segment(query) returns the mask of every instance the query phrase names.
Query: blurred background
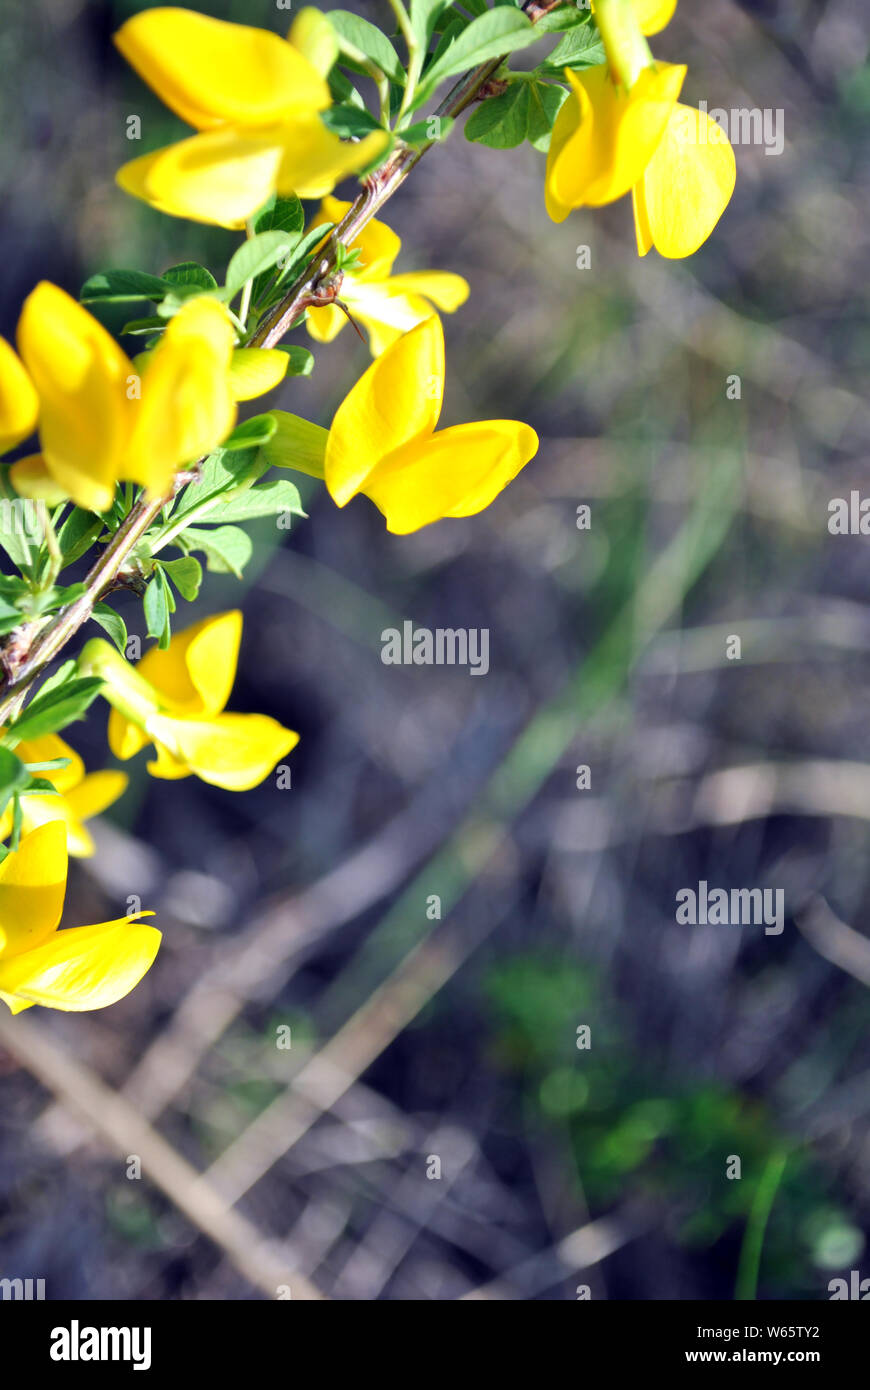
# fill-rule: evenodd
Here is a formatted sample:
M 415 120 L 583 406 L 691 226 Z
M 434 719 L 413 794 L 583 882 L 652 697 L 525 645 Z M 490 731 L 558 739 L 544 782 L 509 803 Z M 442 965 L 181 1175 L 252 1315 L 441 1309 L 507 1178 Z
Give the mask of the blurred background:
M 526 420 L 541 434 L 540 454 L 485 514 L 396 539 L 364 497 L 339 512 L 319 484 L 303 479 L 307 516 L 287 532 L 258 521 L 245 582 L 209 574 L 189 620 L 239 605 L 246 621 L 232 709 L 267 712 L 301 733 L 290 786 L 231 795 L 197 781 L 155 782 L 136 759 L 127 796 L 97 826 L 98 856 L 72 864 L 65 925 L 123 915 L 130 894 L 156 910 L 164 947 L 143 985 L 115 1008 L 81 1016 L 37 1010 L 0 1022 L 0 1276 L 45 1278 L 48 1299 L 246 1299 L 282 1296 L 404 1300 L 604 1298 L 629 1299 L 827 1298 L 832 1277 L 870 1276 L 870 943 L 867 939 L 870 693 L 867 538 L 828 534 L 828 503 L 867 481 L 869 15 L 862 0 L 681 0 L 674 23 L 652 42 L 658 58 L 689 63 L 686 101 L 783 112 L 784 149 L 739 146 L 737 193 L 711 241 L 687 263 L 636 257 L 629 201 L 553 225 L 543 211 L 543 154 L 490 150 L 454 136 L 427 156 L 384 214 L 405 242 L 397 270 L 452 269 L 471 281 L 470 302 L 446 322 L 448 377 L 444 424 L 503 415 Z M 1 0 L 0 332 L 11 339 L 22 298 L 44 277 L 75 293 L 90 272 L 123 265 L 155 272 L 189 258 L 222 272 L 237 237 L 156 214 L 114 188 L 129 114 L 142 116 L 142 153 L 184 131 L 117 56 L 110 34 L 141 5 L 120 0 Z M 490 629 L 490 672 L 382 665 L 380 632 L 409 619 L 419 626 Z M 676 924 L 675 893 L 703 879 L 712 887 L 784 889 L 785 930 Z M 288 381 L 269 402 L 324 424 L 369 357 L 348 328 L 305 378 Z M 213 0 L 191 8 L 284 32 L 292 16 L 270 3 Z M 91 768 L 111 765 L 101 704 L 68 735 Z M 145 636 L 140 605 L 117 600 L 131 632 Z M 351 6 L 388 26 L 386 4 Z

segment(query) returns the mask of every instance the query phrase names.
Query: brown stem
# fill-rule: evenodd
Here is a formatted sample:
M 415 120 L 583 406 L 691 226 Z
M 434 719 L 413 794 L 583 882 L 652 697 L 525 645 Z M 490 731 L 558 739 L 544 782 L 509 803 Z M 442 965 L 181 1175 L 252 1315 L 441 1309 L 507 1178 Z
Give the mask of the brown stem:
M 117 585 L 118 574 L 130 553 L 178 490 L 192 479 L 190 471 L 177 475 L 171 492 L 152 501 L 140 500 L 133 507 L 87 575 L 84 593 L 47 622 L 40 620 L 17 630 L 0 650 L 0 661 L 7 675 L 0 685 L 0 724 L 5 723 L 18 712 L 32 683 L 91 616 L 95 602 Z M 339 224 L 326 237 L 319 252 L 249 338 L 249 346 L 268 348 L 276 345 L 310 304 L 321 300 L 323 282 L 336 272 L 340 245 L 350 245 L 376 213 L 393 195 L 422 157 L 437 142 L 433 140 L 417 149 L 401 145 L 382 167 L 365 179 L 364 187 Z M 434 117 L 455 119 L 474 101 L 505 60 L 500 56 L 463 75 L 436 109 Z M 541 4 L 534 0 L 526 0 L 523 8 L 533 23 L 562 0 Z

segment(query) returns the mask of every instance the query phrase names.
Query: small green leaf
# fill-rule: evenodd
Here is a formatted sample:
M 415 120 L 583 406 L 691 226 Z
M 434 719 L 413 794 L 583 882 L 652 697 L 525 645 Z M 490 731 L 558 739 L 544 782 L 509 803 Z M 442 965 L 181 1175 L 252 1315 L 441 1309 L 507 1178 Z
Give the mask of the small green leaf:
M 179 559 L 170 561 L 160 561 L 161 567 L 167 574 L 183 598 L 188 601 L 193 601 L 197 597 L 203 576 L 202 568 L 198 561 L 189 555 Z
M 94 605 L 91 616 L 107 633 L 121 654 L 126 655 L 127 633 L 126 624 L 122 618 L 117 612 L 104 602 L 99 602 Z
M 127 335 L 138 336 L 165 330 L 166 324 L 165 320 L 159 316 L 151 316 L 128 321 L 120 330 L 121 336 Z
M 87 303 L 98 301 L 109 302 L 128 302 L 145 299 L 159 302 L 167 292 L 168 286 L 164 279 L 134 270 L 119 269 L 99 272 L 91 276 L 83 285 L 80 294 L 80 302 Z
M 161 580 L 160 570 L 156 570 L 145 592 L 144 599 L 144 610 L 147 627 L 147 635 L 155 638 L 162 639 L 164 633 L 169 624 L 169 609 L 166 594 L 165 584 Z
M 279 345 L 278 350 L 284 352 L 289 358 L 289 365 L 287 371 L 287 376 L 310 376 L 313 370 L 315 361 L 314 355 L 306 348 L 296 345 Z
M 57 534 L 57 538 L 65 566 L 71 564 L 86 553 L 104 527 L 103 519 L 91 512 L 75 507 L 64 520 Z
M 444 12 L 450 9 L 449 0 L 410 0 L 409 12 L 412 29 L 418 44 L 423 52 L 427 51 L 439 19 Z
M 562 87 L 548 83 L 533 82 L 528 84 L 529 90 L 529 101 L 527 138 L 534 148 L 544 153 L 548 151 L 553 127 L 558 113 L 569 93 Z
M 581 69 L 606 63 L 606 54 L 597 27 L 591 23 L 571 29 L 547 57 L 543 66 L 547 70 L 562 72 L 566 68 Z
M 245 531 L 233 525 L 225 525 L 209 531 L 191 527 L 183 533 L 183 540 L 190 549 L 201 551 L 205 554 L 207 569 L 212 572 L 231 573 L 241 578 L 244 565 L 250 560 L 253 550 L 251 539 Z
M 400 86 L 404 86 L 405 73 L 396 50 L 379 28 L 363 18 L 344 10 L 331 10 L 326 16 L 341 39 L 345 39 L 368 58 L 385 74 Z M 353 69 L 365 71 L 353 60 L 342 54 L 342 62 Z
M 443 141 L 450 133 L 455 123 L 453 119 L 448 117 L 432 116 L 406 127 L 399 132 L 401 139 L 406 143 L 413 146 L 427 144 L 432 141 Z
M 49 688 L 44 687 L 25 709 L 22 715 L 14 722 L 9 731 L 11 736 L 19 740 L 30 740 L 63 729 L 69 724 L 81 718 L 101 690 L 103 683 L 101 679 L 93 677 L 83 677 L 66 680 L 61 685 Z
M 0 815 L 4 812 L 11 797 L 31 780 L 30 775 L 21 760 L 8 747 L 0 747 Z
M 243 490 L 237 495 L 218 500 L 207 518 L 209 523 L 229 521 L 236 522 L 267 516 L 276 516 L 285 511 L 302 517 L 306 515 L 302 507 L 298 490 L 293 483 L 285 479 L 273 479 L 268 482 Z
M 383 128 L 377 120 L 366 110 L 351 104 L 337 104 L 322 113 L 321 118 L 324 124 L 341 138 L 360 138 L 372 132 Z
M 414 103 L 415 109 L 429 98 L 440 83 L 450 76 L 478 65 L 490 59 L 503 56 L 534 43 L 539 37 L 529 19 L 517 8 L 511 5 L 501 5 L 476 18 L 448 44 L 426 71 L 416 93 Z
M 223 297 L 228 300 L 240 291 L 247 281 L 255 278 L 289 256 L 299 240 L 297 233 L 278 230 L 262 232 L 243 243 L 235 253 L 229 263 Z
M 273 194 L 253 218 L 254 231 L 259 234 L 271 230 L 294 234 L 301 234 L 304 228 L 305 218 L 304 210 L 299 199 L 294 196 L 278 196 Z
M 218 282 L 207 268 L 195 262 L 189 261 L 171 267 L 164 272 L 163 278 L 168 281 L 174 286 L 195 286 L 205 291 L 218 289 Z
M 210 498 L 217 500 L 224 492 L 254 482 L 269 466 L 267 461 L 261 458 L 261 452 L 257 447 L 225 453 L 219 450 L 210 455 L 202 467 L 200 479 L 186 488 L 181 495 L 172 514 L 173 524 Z
M 497 149 L 514 148 L 525 140 L 528 128 L 530 101 L 528 87 L 533 84 L 517 82 L 511 84 L 503 94 L 485 100 L 470 116 L 464 128 L 465 139 Z
M 253 417 L 237 426 L 224 442 L 221 447 L 223 451 L 232 452 L 239 450 L 252 448 L 265 444 L 275 432 L 276 426 L 272 413 L 267 413 Z

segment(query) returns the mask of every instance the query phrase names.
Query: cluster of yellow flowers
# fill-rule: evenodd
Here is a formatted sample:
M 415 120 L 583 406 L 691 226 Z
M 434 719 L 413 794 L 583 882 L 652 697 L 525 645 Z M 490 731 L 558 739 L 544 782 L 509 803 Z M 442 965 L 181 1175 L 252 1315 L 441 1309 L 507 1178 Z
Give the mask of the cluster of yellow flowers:
M 0 338 L 0 454 L 16 447 L 38 430 L 40 450 L 13 463 L 8 474 L 19 495 L 105 514 L 113 507 L 119 483 L 137 484 L 146 500 L 171 497 L 178 472 L 221 446 L 236 425 L 236 402 L 261 395 L 282 381 L 290 359 L 280 350 L 245 347 L 245 327 L 208 288 L 182 300 L 152 349 L 131 360 L 93 315 L 58 287 L 44 281 L 27 298 L 18 323 L 17 350 Z M 331 196 L 346 175 L 374 167 L 391 146 L 391 133 L 377 129 L 352 142 L 338 137 L 320 118 L 333 102 L 327 77 L 339 52 L 333 31 L 316 10 L 303 9 L 286 38 L 173 8 L 156 8 L 129 19 L 115 38 L 122 55 L 196 135 L 127 163 L 117 175 L 121 187 L 167 214 L 242 229 L 273 195 L 323 199 L 311 227 L 339 224 L 351 206 Z M 309 306 L 307 330 L 319 344 L 332 341 L 352 313 L 366 329 L 373 361 L 339 407 L 321 445 L 292 467 L 321 476 L 339 508 L 362 492 L 382 511 L 389 531 L 402 535 L 446 517 L 467 517 L 485 509 L 535 454 L 539 441 L 530 426 L 514 420 L 492 420 L 436 430 L 445 386 L 444 338 L 438 311 L 455 312 L 470 292 L 461 276 L 439 270 L 392 274 L 401 242 L 388 226 L 371 218 L 356 239 L 357 257 L 342 271 L 342 302 Z M 545 176 L 546 208 L 557 222 L 582 205 L 599 206 L 632 192 L 639 252 L 685 257 L 706 239 L 732 195 L 734 152 L 707 116 L 677 103 L 686 68 L 654 61 L 644 38 L 666 27 L 678 0 L 596 0 L 593 8 L 607 54 L 606 64 L 564 74 L 569 93 L 554 122 Z M 66 1009 L 100 1008 L 127 994 L 153 961 L 161 934 L 136 918 L 58 932 L 69 854 L 91 854 L 94 845 L 84 823 L 123 793 L 127 778 L 118 771 L 86 775 L 81 759 L 56 733 L 17 742 L 7 731 L 22 762 L 47 770 L 45 792 L 21 800 L 16 848 L 0 862 L 0 997 L 15 1011 L 35 1003 Z M 267 716 L 226 713 L 241 641 L 242 615 L 231 611 L 202 621 L 146 655 L 136 669 L 104 640 L 89 641 L 78 659 L 78 675 L 98 677 L 111 709 L 108 733 L 111 750 L 123 761 L 152 744 L 151 774 L 164 780 L 196 775 L 217 787 L 242 791 L 260 783 L 297 742 L 297 735 Z M 0 838 L 12 832 L 12 811 L 0 820 Z
M 580 72 L 565 71 L 572 92 L 560 110 L 553 129 L 546 170 L 546 200 L 549 216 L 559 222 L 581 205 L 602 206 L 631 192 L 639 254 L 644 256 L 653 246 L 666 258 L 681 258 L 693 254 L 707 239 L 729 203 L 737 179 L 734 152 L 723 130 L 705 113 L 677 102 L 686 73 L 685 66 L 654 62 L 643 35 L 656 34 L 671 20 L 677 0 L 634 0 L 633 12 L 628 0 L 599 0 L 597 16 L 609 63 Z

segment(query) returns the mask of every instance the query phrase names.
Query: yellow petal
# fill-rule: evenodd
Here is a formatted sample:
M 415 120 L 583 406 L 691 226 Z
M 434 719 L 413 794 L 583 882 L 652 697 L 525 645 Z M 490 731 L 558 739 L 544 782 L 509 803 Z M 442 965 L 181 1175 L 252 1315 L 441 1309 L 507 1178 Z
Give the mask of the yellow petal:
M 451 427 L 423 441 L 413 441 L 388 457 L 368 476 L 364 491 L 385 515 L 389 532 L 405 535 L 442 518 L 471 516 L 487 507 L 538 450 L 538 437 L 530 427 L 517 421 L 497 420 Z
M 337 183 L 350 174 L 371 164 L 388 146 L 390 137 L 386 132 L 375 131 L 356 142 L 344 142 L 326 127 L 316 114 L 297 116 L 283 127 L 284 152 L 277 178 L 277 191 L 282 194 L 294 193 L 305 199 L 321 198 L 330 193 Z
M 254 714 L 222 714 L 210 719 L 185 719 L 154 715 L 147 723 L 148 731 L 155 741 L 207 783 L 235 791 L 247 790 L 259 784 L 298 742 L 298 734 L 285 728 L 271 717 Z M 158 777 L 168 775 L 159 760 L 148 764 L 149 772 Z
M 179 217 L 239 230 L 276 189 L 283 155 L 284 128 L 272 126 L 263 131 L 247 133 L 236 127 L 226 127 L 195 136 L 141 157 L 122 166 L 116 177 L 118 184 L 127 192 L 142 199 L 158 210 Z
M 412 329 L 373 362 L 338 408 L 330 430 L 325 457 L 325 477 L 330 494 L 339 506 L 344 506 L 363 486 L 369 474 L 385 456 L 410 441 L 432 434 L 439 418 L 444 390 L 444 341 L 440 320 L 434 315 Z
M 56 821 L 38 828 L 22 838 L 18 850 L 7 855 L 0 865 L 0 960 L 5 961 L 38 946 L 54 932 L 60 920 L 64 899 L 67 875 L 66 833 L 62 822 Z
M 566 210 L 586 204 L 599 207 L 626 194 L 639 180 L 660 141 L 675 104 L 686 72 L 685 67 L 658 63 L 643 71 L 629 92 L 614 83 L 605 64 L 581 72 L 565 71 L 577 102 L 565 101 L 557 118 L 547 166 L 546 185 L 549 213 L 556 221 L 563 219 Z
M 453 312 L 467 301 L 470 291 L 469 284 L 463 277 L 450 272 L 434 271 L 418 271 L 399 274 L 391 277 L 389 283 L 390 294 L 407 294 L 420 296 L 431 301 L 442 312 Z
M 593 159 L 593 146 L 592 107 L 584 87 L 579 85 L 568 96 L 560 108 L 552 129 L 545 174 L 545 203 L 548 216 L 556 223 L 564 221 L 574 206 L 572 202 L 562 200 L 559 191 L 564 183 L 568 197 L 573 186 L 561 168 L 563 154 L 571 169 L 588 167 Z
M 80 305 L 58 287 L 43 281 L 26 299 L 18 326 L 18 346 L 40 398 L 40 435 L 45 463 L 57 483 L 83 508 L 103 512 L 111 506 L 116 481 L 122 476 L 122 462 L 135 410 L 126 393 L 134 374 L 132 364 L 104 328 Z
M 633 0 L 634 13 L 643 34 L 649 36 L 656 34 L 665 28 L 672 18 L 676 8 L 677 0 Z M 595 4 L 592 0 L 591 8 L 594 15 L 595 9 Z
M 167 492 L 178 467 L 209 453 L 231 432 L 237 414 L 228 378 L 235 336 L 224 308 L 215 299 L 200 297 L 188 301 L 176 316 L 172 318 L 141 379 L 141 399 L 135 425 L 125 459 L 125 475 L 143 483 L 153 497 Z
M 66 794 L 65 799 L 75 817 L 81 820 L 90 819 L 100 814 L 121 797 L 126 789 L 129 779 L 125 773 L 110 768 L 93 773 L 87 774 L 80 783 Z
M 401 239 L 388 225 L 373 218 L 354 239 L 352 248 L 360 250 L 360 258 L 352 273 L 354 280 L 370 281 L 386 279 L 401 249 Z M 339 224 L 352 205 L 330 196 L 323 199 L 316 218 L 312 223 L 312 227 L 326 223 Z
M 108 726 L 108 740 L 110 749 L 115 756 L 121 760 L 127 760 L 137 754 L 149 741 L 148 736 L 140 726 L 125 717 L 116 709 L 110 709 Z
M 309 333 L 314 340 L 321 343 L 331 343 L 348 321 L 346 316 L 341 309 L 334 305 L 327 305 L 321 307 L 309 308 L 306 319 L 306 325 Z
M 634 0 L 634 10 L 643 34 L 649 36 L 656 34 L 665 28 L 672 18 L 677 6 L 677 0 Z
M 68 854 L 78 857 L 89 857 L 96 850 L 92 838 L 82 822 L 98 814 L 117 799 L 124 792 L 128 779 L 124 773 L 107 770 L 85 776 L 79 784 L 61 795 L 29 795 L 22 800 L 23 826 L 26 831 L 53 821 L 61 822 L 66 828 Z M 11 816 L 4 816 L 0 826 L 0 837 L 11 829 Z
M 138 920 L 142 913 L 133 917 L 57 932 L 44 944 L 9 961 L 0 960 L 0 994 L 15 1014 L 25 1007 L 35 1004 L 67 1011 L 82 1011 L 106 1007 L 127 995 L 150 968 L 160 944 L 161 934 L 157 929 Z
M 230 695 L 235 677 L 243 623 L 241 611 L 232 610 L 205 619 L 173 636 L 167 649 L 152 648 L 137 666 L 136 673 L 158 692 L 163 707 L 179 714 L 215 714 L 223 709 Z
M 391 277 L 376 284 L 347 276 L 342 295 L 352 314 L 368 329 L 372 355 L 378 357 L 401 336 L 434 313 L 432 301 L 451 312 L 467 299 L 469 287 L 462 277 L 444 272 L 414 272 Z
M 69 499 L 69 494 L 56 481 L 43 455 L 34 454 L 18 460 L 10 466 L 9 477 L 15 491 L 22 497 L 46 502 L 51 508 Z
M 672 115 L 662 139 L 635 191 L 635 212 L 639 252 L 643 255 L 652 243 L 663 257 L 680 258 L 693 254 L 710 235 L 728 204 L 736 183 L 736 163 L 733 150 L 724 132 L 707 114 L 680 103 Z
M 33 384 L 23 365 L 10 345 L 0 336 L 0 454 L 12 448 L 30 435 L 36 427 L 38 412 L 38 396 Z
M 331 104 L 328 85 L 303 54 L 269 30 L 221 21 L 180 8 L 162 7 L 144 11 L 127 21 L 115 35 L 115 43 L 126 59 L 169 107 L 195 128 L 206 130 L 225 124 L 262 126 L 282 119 L 296 111 L 325 109 Z
M 321 76 L 326 77 L 339 56 L 339 47 L 336 31 L 325 15 L 315 8 L 308 6 L 301 10 L 292 24 L 288 37 L 289 42 L 302 54 Z
M 286 375 L 289 364 L 288 354 L 276 349 L 239 348 L 233 352 L 230 366 L 229 383 L 235 401 L 249 400 L 263 395 L 281 382 Z

